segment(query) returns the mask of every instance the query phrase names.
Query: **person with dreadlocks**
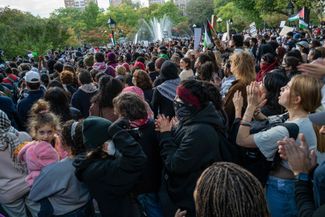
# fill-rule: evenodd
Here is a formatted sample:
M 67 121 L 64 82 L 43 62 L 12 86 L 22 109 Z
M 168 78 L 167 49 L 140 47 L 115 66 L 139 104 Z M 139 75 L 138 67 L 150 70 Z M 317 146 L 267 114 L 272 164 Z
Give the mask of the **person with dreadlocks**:
M 259 181 L 249 172 L 236 164 L 225 162 L 217 162 L 206 169 L 198 179 L 194 193 L 194 197 L 196 210 L 196 217 L 220 217 L 218 216 L 227 217 L 270 217 L 265 198 L 263 189 Z
M 173 119 L 160 115 L 156 121 L 156 128 L 160 133 L 160 152 L 163 162 L 163 177 L 164 177 L 159 195 L 164 214 L 167 217 L 174 216 L 178 207 L 187 211 L 187 217 L 195 217 L 195 207 L 193 197 L 192 197 L 196 182 L 202 171 L 214 162 L 223 160 L 221 149 L 223 144 L 220 138 L 220 132 L 225 131 L 226 123 L 226 118 L 221 112 L 221 95 L 216 90 L 215 99 L 211 99 L 211 88 L 201 81 L 193 80 L 184 80 L 177 88 L 174 103 L 175 114 L 179 122 L 172 131 Z

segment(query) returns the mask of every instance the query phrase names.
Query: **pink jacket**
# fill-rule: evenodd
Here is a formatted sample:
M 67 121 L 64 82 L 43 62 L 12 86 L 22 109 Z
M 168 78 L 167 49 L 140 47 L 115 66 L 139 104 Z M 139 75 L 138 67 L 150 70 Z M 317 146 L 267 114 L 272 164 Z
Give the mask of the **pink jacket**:
M 25 162 L 29 173 L 25 179 L 27 183 L 31 186 L 36 178 L 40 173 L 41 169 L 46 166 L 55 162 L 59 161 L 59 156 L 57 152 L 52 146 L 52 145 L 44 141 L 33 141 L 29 143 L 28 143 L 19 151 L 18 155 L 18 159 Z

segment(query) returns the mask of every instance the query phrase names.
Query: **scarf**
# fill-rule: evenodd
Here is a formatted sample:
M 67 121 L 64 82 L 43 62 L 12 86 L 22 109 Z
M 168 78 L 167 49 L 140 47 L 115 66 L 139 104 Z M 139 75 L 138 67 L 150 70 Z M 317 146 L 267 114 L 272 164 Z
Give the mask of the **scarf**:
M 85 84 L 79 87 L 79 89 L 80 89 L 85 92 L 88 93 L 93 93 L 97 91 L 97 88 L 94 84 L 90 83 L 89 84 Z
M 171 80 L 167 80 L 160 85 L 156 87 L 158 88 L 157 89 L 161 94 L 163 96 L 171 101 L 173 101 L 176 95 L 176 89 L 180 82 L 180 78 L 178 78 Z
M 22 172 L 25 171 L 25 170 L 23 166 L 16 157 L 15 153 L 16 147 L 17 149 L 20 144 L 19 137 L 18 133 L 19 133 L 16 129 L 11 126 L 11 122 L 6 114 L 1 109 L 0 112 L 0 151 L 4 151 L 8 149 L 10 156 L 14 163 L 15 168 Z
M 197 109 L 194 108 L 196 107 L 179 102 L 175 100 L 173 101 L 174 105 L 175 114 L 177 118 L 180 122 L 183 122 L 189 119 L 194 115 L 197 113 Z
M 267 73 L 272 70 L 276 68 L 277 67 L 277 63 L 275 60 L 273 63 L 269 64 L 263 64 L 261 65 L 260 70 L 257 74 L 256 77 L 256 81 L 258 82 L 262 81 L 264 77 L 266 74 Z

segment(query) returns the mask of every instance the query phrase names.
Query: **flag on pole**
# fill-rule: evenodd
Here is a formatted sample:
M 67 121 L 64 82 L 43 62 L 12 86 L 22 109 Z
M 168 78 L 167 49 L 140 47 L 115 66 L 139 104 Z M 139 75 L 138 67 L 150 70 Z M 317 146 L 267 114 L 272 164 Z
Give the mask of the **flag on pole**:
M 307 29 L 308 27 L 308 25 L 304 20 L 300 19 L 299 20 L 299 28 L 303 29 Z
M 204 37 L 203 44 L 204 48 L 208 48 L 213 46 L 213 44 L 211 38 L 211 32 L 209 36 L 209 34 L 208 27 L 206 26 L 203 27 L 205 28 Z
M 116 44 L 114 34 L 114 33 L 113 31 L 110 35 L 109 33 L 109 37 L 111 41 L 111 42 L 113 45 L 114 47 Z
M 288 21 L 291 22 L 299 20 L 300 18 L 304 19 L 305 17 L 305 8 L 303 7 L 297 14 L 289 18 Z

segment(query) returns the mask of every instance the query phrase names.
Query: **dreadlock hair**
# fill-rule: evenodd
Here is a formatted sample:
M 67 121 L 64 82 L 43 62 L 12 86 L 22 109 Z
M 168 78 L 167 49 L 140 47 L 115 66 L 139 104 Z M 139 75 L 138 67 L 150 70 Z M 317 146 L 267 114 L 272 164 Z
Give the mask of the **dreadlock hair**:
M 262 187 L 259 181 L 250 173 L 241 167 L 235 164 L 226 162 L 217 162 L 206 169 L 201 175 L 197 182 L 194 193 L 194 197 L 196 209 L 196 217 L 218 217 L 220 216 L 225 217 L 270 217 Z
M 73 120 L 69 120 L 71 121 L 67 121 L 63 126 L 62 133 L 62 139 L 64 146 L 69 147 L 71 150 L 71 155 L 75 156 L 86 151 L 86 149 L 83 143 L 82 125 L 82 121 L 79 121 L 76 126 L 74 136 L 71 132 L 72 125 L 73 125 L 75 121 Z

